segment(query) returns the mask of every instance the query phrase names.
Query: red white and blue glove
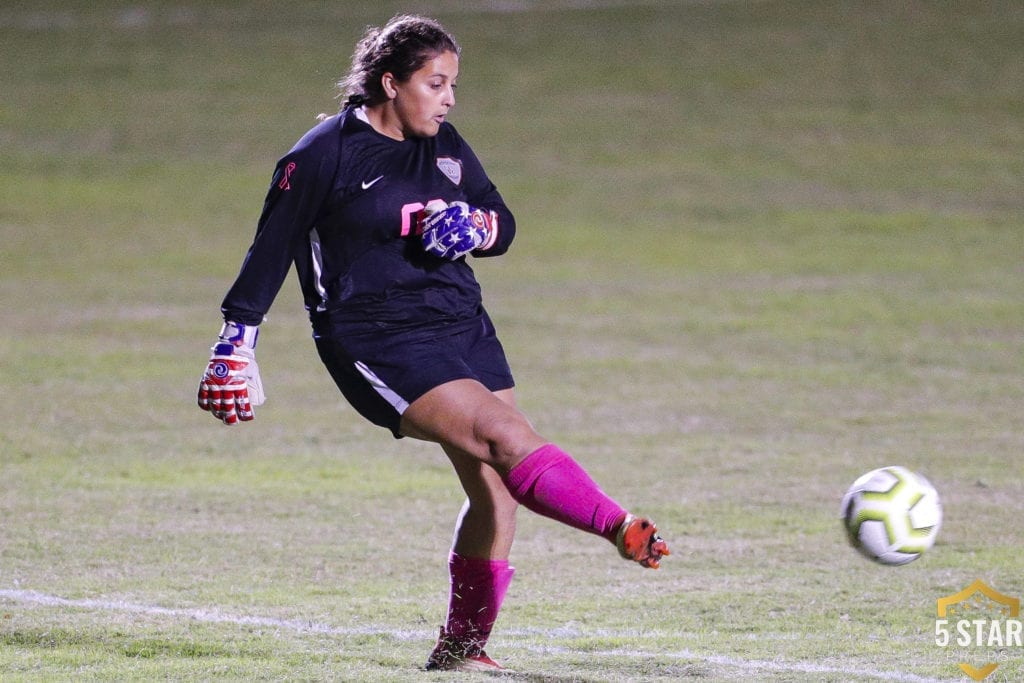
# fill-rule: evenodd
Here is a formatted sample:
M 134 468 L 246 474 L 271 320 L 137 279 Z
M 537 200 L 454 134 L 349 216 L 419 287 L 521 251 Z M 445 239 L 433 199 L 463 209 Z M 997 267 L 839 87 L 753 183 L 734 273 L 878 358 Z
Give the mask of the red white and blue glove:
M 259 328 L 226 321 L 221 330 L 218 341 L 211 349 L 211 358 L 200 382 L 198 393 L 198 404 L 201 409 L 208 411 L 228 425 L 241 421 L 248 421 L 254 418 L 253 407 L 261 405 L 265 400 L 259 369 L 254 356 L 254 352 Z
M 446 205 L 442 202 L 437 201 L 429 203 L 424 211 L 422 241 L 425 251 L 442 259 L 455 260 L 473 251 L 486 249 L 496 242 L 498 229 L 498 214 L 493 211 L 473 208 L 459 201 Z

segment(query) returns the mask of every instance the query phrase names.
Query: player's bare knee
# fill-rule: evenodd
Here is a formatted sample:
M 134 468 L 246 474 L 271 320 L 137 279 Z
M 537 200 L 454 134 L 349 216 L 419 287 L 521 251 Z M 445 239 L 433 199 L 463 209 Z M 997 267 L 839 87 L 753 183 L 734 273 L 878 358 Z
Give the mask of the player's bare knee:
M 525 417 L 517 409 L 507 409 L 483 418 L 477 421 L 475 430 L 478 439 L 486 444 L 490 462 L 500 473 L 506 473 L 531 452 L 544 443 Z

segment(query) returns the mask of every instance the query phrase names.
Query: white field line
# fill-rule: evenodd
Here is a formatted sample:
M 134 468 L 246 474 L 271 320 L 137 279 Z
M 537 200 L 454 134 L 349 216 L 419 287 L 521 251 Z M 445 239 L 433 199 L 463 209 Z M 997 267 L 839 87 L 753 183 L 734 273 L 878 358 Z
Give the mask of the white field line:
M 244 626 L 252 626 L 284 631 L 342 636 L 384 635 L 402 641 L 429 640 L 434 637 L 432 631 L 368 627 L 336 627 L 321 623 L 304 620 L 229 614 L 211 608 L 171 608 L 112 600 L 88 599 L 69 599 L 30 590 L 0 589 L 0 599 L 15 603 L 106 612 L 116 612 Z M 797 661 L 747 659 L 728 656 L 711 655 L 686 649 L 675 651 L 650 651 L 627 649 L 587 651 L 587 657 L 603 657 L 621 659 L 646 659 L 655 658 L 699 662 L 750 673 L 759 672 L 820 674 L 867 678 L 906 683 L 942 683 L 938 680 L 901 672 L 858 669 Z M 523 645 L 522 649 L 540 654 L 572 654 L 574 650 L 559 647 Z M 512 636 L 516 632 L 505 632 Z
M 425 631 L 397 631 L 393 629 L 357 628 L 340 628 L 305 620 L 226 614 L 215 609 L 202 608 L 180 609 L 138 604 L 114 600 L 80 599 L 67 599 L 34 591 L 20 590 L 0 590 L 0 599 L 6 599 L 12 602 L 54 607 L 65 607 L 79 609 L 131 613 L 147 616 L 161 616 L 193 620 L 206 623 L 221 623 L 244 626 L 255 626 L 278 630 L 345 636 L 386 634 L 401 640 L 408 640 L 430 637 Z

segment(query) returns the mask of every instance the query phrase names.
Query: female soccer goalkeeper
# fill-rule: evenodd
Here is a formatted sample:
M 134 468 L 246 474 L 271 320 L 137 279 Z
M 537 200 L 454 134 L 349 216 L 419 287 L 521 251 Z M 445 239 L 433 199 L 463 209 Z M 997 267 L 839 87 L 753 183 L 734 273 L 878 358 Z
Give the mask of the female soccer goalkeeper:
M 461 48 L 438 22 L 417 16 L 398 16 L 381 28 L 370 28 L 356 46 L 349 74 L 339 83 L 345 100 L 340 112 L 315 126 L 278 162 L 251 245 L 238 276 L 222 303 L 224 323 L 199 387 L 199 406 L 227 424 L 250 420 L 264 396 L 254 355 L 258 328 L 294 262 L 320 357 L 347 401 L 367 419 L 395 434 L 438 443 L 450 460 L 468 498 L 460 514 L 449 559 L 451 590 L 446 622 L 425 667 L 429 669 L 500 669 L 483 651 L 514 571 L 508 562 L 518 505 L 613 542 L 623 557 L 655 569 L 669 550 L 650 520 L 634 516 L 605 494 L 572 457 L 539 435 L 515 405 L 512 375 L 467 258 L 505 254 L 515 234 L 514 218 L 471 149 L 446 119 L 454 103 Z

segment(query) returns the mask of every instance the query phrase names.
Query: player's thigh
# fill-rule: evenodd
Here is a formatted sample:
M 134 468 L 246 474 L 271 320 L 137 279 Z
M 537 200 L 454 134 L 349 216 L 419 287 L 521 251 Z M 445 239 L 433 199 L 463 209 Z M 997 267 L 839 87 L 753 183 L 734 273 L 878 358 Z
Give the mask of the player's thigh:
M 545 443 L 514 405 L 514 397 L 510 390 L 494 393 L 475 380 L 459 379 L 435 387 L 409 405 L 402 417 L 401 428 L 403 434 L 413 437 L 437 442 L 467 454 L 492 466 L 502 474 Z

